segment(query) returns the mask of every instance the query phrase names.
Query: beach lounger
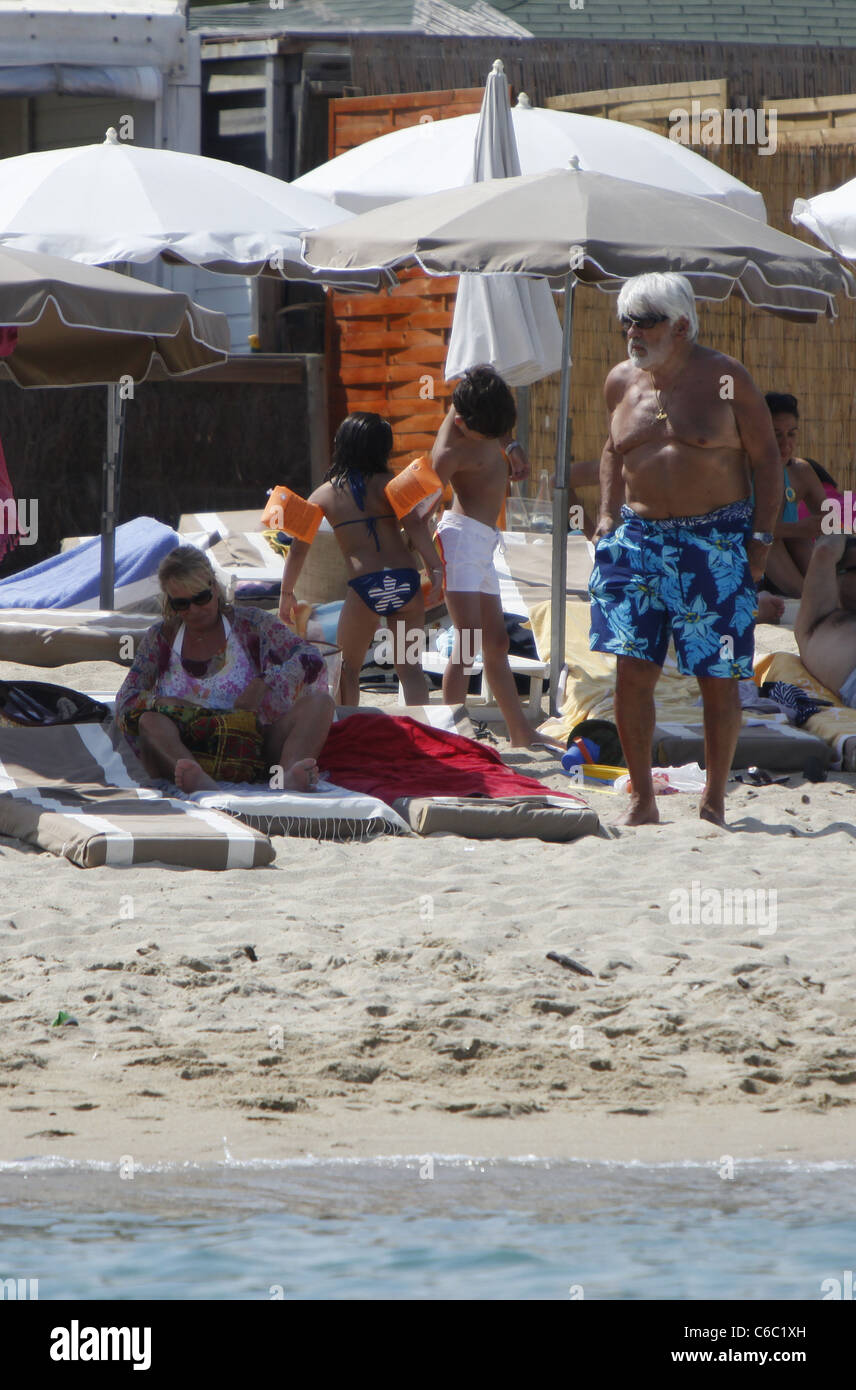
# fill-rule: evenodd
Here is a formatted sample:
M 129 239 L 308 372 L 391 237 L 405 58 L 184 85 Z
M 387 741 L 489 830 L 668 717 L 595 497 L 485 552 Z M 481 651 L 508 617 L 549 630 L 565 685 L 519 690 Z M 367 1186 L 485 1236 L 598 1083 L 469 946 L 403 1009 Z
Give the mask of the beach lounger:
M 586 719 L 614 719 L 615 657 L 589 649 L 589 605 L 585 600 L 571 598 L 566 605 L 566 657 L 568 675 L 560 717 L 547 721 L 543 730 L 565 741 L 575 726 Z M 655 693 L 657 724 L 651 756 L 656 766 L 675 766 L 704 761 L 703 725 L 696 679 L 680 674 L 671 648 Z M 778 716 L 763 717 L 746 710 L 732 767 L 762 766 L 775 771 L 800 771 L 815 760 L 823 769 L 836 755 L 825 740 L 817 736 L 816 715 L 803 731 L 789 725 Z M 533 609 L 532 624 L 540 654 L 549 653 L 551 604 L 542 602 Z M 776 679 L 781 677 L 764 675 L 762 679 Z
M 46 609 L 97 610 L 99 606 L 101 566 L 101 544 L 99 536 L 83 540 L 75 547 L 0 581 L 0 609 L 42 610 Z M 138 611 L 157 612 L 159 589 L 156 576 L 159 563 L 180 542 L 177 532 L 150 517 L 140 517 L 115 528 L 115 611 Z
M 758 685 L 770 681 L 780 681 L 796 686 L 808 694 L 830 702 L 829 707 L 821 710 L 809 718 L 804 726 L 805 731 L 826 743 L 835 762 L 841 762 L 844 744 L 849 738 L 856 738 L 856 709 L 844 705 L 837 694 L 826 687 L 809 673 L 798 656 L 790 653 L 776 652 L 765 656 L 756 662 L 755 678 Z
M 154 620 L 151 614 L 126 614 L 97 610 L 91 612 L 41 609 L 34 612 L 15 610 L 0 610 L 0 660 L 34 666 L 54 667 L 89 661 L 112 661 L 127 667 L 132 662 L 136 640 L 148 630 Z
M 104 865 L 115 867 L 152 862 L 212 870 L 259 867 L 272 861 L 276 853 L 268 837 L 222 813 L 191 805 L 185 800 L 162 795 L 150 783 L 123 737 L 104 725 L 87 724 L 22 729 L 0 728 L 0 832 L 89 868 Z

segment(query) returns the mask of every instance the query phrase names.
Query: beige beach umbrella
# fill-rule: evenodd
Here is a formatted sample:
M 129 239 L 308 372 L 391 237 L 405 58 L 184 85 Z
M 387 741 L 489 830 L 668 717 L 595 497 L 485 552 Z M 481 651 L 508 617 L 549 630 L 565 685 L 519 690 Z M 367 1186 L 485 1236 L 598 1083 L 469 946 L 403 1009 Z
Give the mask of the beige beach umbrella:
M 101 607 L 110 608 L 113 602 L 115 512 L 124 419 L 119 381 L 124 375 L 137 383 L 149 377 L 175 377 L 223 362 L 228 358 L 229 330 L 225 315 L 199 307 L 184 294 L 168 291 L 114 272 L 57 258 L 0 247 L 0 378 L 10 379 L 23 387 L 62 387 L 103 384 L 108 386 L 107 438 L 103 468 Z
M 564 657 L 566 551 L 569 475 L 567 440 L 573 288 L 578 281 L 616 292 L 625 279 L 648 271 L 676 271 L 688 276 L 699 299 L 724 300 L 734 293 L 760 308 L 798 321 L 813 322 L 821 313 L 834 318 L 836 294 L 856 297 L 856 281 L 834 256 L 819 251 L 744 214 L 704 199 L 577 169 L 496 180 L 396 203 L 304 239 L 304 255 L 311 265 L 336 268 L 399 267 L 416 262 L 428 273 L 440 275 L 468 271 L 525 273 L 552 277 L 563 283 L 568 298 L 563 327 L 562 374 L 554 488 L 551 671 L 551 700 L 553 704 Z
M 124 374 L 139 383 L 151 374 L 177 376 L 224 361 L 228 355 L 228 325 L 224 315 L 197 306 L 183 294 L 171 292 L 108 270 L 78 264 L 53 256 L 11 250 L 0 245 L 0 324 L 17 330 L 13 351 L 0 362 L 0 374 L 23 387 L 113 384 Z

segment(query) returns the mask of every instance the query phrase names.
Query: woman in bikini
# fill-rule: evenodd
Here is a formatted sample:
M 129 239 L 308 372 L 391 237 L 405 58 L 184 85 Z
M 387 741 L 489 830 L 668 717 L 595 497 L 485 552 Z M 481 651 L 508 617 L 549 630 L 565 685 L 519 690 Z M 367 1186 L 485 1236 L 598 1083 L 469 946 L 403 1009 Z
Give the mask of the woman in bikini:
M 425 602 L 421 591 L 421 577 L 402 533 L 402 527 L 426 566 L 432 587 L 427 596 L 428 605 L 439 600 L 442 584 L 442 564 L 426 522 L 410 514 L 399 523 L 383 490 L 395 475 L 387 466 L 394 438 L 389 423 L 375 413 L 352 413 L 341 423 L 334 440 L 332 465 L 323 483 L 308 499 L 321 508 L 334 530 L 351 576 L 338 626 L 337 639 L 343 654 L 339 702 L 353 707 L 359 704 L 359 673 L 381 618 L 386 617 L 394 633 L 395 664 L 407 705 L 427 703 L 429 688 L 421 669 L 420 656 L 424 643 Z M 295 606 L 294 590 L 309 549 L 308 543 L 294 539 L 285 564 L 279 614 L 283 622 L 290 623 Z
M 810 461 L 794 455 L 799 420 L 797 399 L 791 394 L 769 392 L 765 397 L 771 413 L 784 473 L 783 506 L 766 563 L 765 584 L 783 597 L 800 597 L 815 541 L 821 533 L 822 508 L 826 498 L 826 492 Z M 807 510 L 809 515 L 799 518 L 800 502 Z

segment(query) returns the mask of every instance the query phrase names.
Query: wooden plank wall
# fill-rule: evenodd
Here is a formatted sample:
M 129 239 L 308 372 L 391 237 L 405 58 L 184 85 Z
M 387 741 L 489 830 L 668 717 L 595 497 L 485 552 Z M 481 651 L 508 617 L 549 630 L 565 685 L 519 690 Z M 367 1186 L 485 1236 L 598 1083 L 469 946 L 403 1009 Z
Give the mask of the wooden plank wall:
M 458 277 L 432 278 L 414 270 L 401 275 L 402 283 L 390 292 L 373 295 L 328 295 L 328 368 L 331 439 L 343 417 L 354 411 L 377 411 L 390 420 L 395 438 L 392 466 L 398 470 L 431 446 L 452 397 L 443 377 Z M 330 104 L 330 158 L 368 140 L 426 119 L 442 119 L 480 111 L 483 88 L 335 99 Z

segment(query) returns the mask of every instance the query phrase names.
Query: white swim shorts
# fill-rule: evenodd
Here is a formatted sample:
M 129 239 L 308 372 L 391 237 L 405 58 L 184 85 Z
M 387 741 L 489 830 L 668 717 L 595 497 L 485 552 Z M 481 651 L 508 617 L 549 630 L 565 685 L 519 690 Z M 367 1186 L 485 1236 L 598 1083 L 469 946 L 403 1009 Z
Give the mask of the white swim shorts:
M 445 571 L 445 589 L 451 592 L 472 592 L 500 596 L 499 580 L 493 561 L 493 555 L 500 537 L 497 530 L 462 514 L 446 510 L 439 521 L 436 537 L 442 555 Z

